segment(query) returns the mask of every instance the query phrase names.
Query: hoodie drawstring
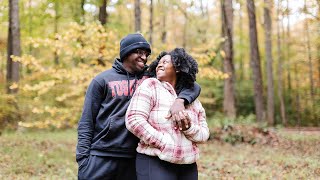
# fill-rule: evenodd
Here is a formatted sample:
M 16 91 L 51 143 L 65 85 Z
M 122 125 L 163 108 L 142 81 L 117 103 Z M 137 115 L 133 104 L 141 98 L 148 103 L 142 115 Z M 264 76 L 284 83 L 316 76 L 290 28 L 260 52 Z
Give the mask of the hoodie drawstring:
M 128 89 L 128 94 L 127 99 L 131 99 L 129 98 L 130 96 L 130 85 L 129 74 L 127 71 L 126 75 L 127 73 L 127 77 Z
M 130 94 L 130 83 L 129 74 L 127 71 L 127 75 L 128 89 L 128 94 L 127 99 L 130 99 L 131 97 L 134 93 L 136 89 L 137 81 L 138 80 L 136 75 L 135 74 L 135 79 L 134 83 L 132 87 L 132 94 Z
M 133 95 L 136 89 L 137 81 L 137 76 L 135 74 L 135 81 L 134 81 L 132 95 Z

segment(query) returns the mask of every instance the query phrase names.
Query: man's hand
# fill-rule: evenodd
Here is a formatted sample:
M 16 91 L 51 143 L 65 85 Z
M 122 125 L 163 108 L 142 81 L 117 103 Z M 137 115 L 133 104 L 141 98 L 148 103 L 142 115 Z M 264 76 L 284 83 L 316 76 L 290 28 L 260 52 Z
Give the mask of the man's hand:
M 190 126 L 190 121 L 189 117 L 185 116 L 188 114 L 186 113 L 184 113 L 185 108 L 184 104 L 184 100 L 182 99 L 177 98 L 171 107 L 166 118 L 172 120 L 174 124 L 174 128 L 177 129 L 184 131 L 182 130 L 187 130 Z
M 191 120 L 187 112 L 184 111 L 182 112 L 184 117 L 185 117 L 182 122 L 182 126 L 181 126 L 180 130 L 184 131 L 189 129 L 191 125 Z

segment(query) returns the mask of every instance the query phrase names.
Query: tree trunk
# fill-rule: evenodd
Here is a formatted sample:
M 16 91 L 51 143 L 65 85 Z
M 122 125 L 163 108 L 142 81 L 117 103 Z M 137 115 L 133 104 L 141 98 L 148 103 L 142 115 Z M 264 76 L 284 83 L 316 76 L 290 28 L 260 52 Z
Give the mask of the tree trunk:
M 149 43 L 152 44 L 153 38 L 152 40 L 153 32 L 153 0 L 150 0 L 150 14 L 149 29 Z
M 238 50 L 240 55 L 239 59 L 240 63 L 240 78 L 237 80 L 244 80 L 244 68 L 243 55 L 244 57 L 243 48 L 243 23 L 242 8 L 242 4 L 241 0 L 239 0 L 239 6 L 240 4 L 239 11 L 239 40 L 240 48 Z
M 187 30 L 188 26 L 187 23 L 188 25 L 188 20 L 186 16 L 185 18 L 185 22 L 183 28 L 182 47 L 185 49 L 187 45 Z
M 102 25 L 105 25 L 107 22 L 108 15 L 106 10 L 107 6 L 107 0 L 102 0 L 101 3 L 102 3 L 100 7 L 99 8 L 99 20 Z
M 290 30 L 290 15 L 289 4 L 289 0 L 287 0 L 287 22 L 288 20 L 287 25 L 287 38 L 286 36 L 287 44 L 287 61 L 290 61 L 291 57 L 290 51 L 291 45 L 290 37 L 291 39 Z M 290 63 L 288 63 L 287 79 L 288 83 L 289 103 L 290 105 L 291 101 L 291 93 L 292 87 L 291 82 L 291 78 Z
M 320 42 L 318 42 L 317 49 L 317 56 L 318 70 L 318 83 L 320 86 Z M 318 34 L 320 40 L 320 23 L 319 21 Z
M 264 19 L 265 39 L 265 46 L 267 66 L 267 95 L 267 116 L 268 124 L 270 125 L 274 125 L 274 94 L 273 75 L 273 70 L 272 45 L 272 36 L 271 38 L 272 32 L 272 22 L 270 13 L 272 6 L 272 0 L 264 0 Z
M 228 74 L 229 76 L 228 78 L 224 80 L 224 97 L 223 106 L 224 112 L 227 117 L 232 118 L 232 119 L 236 117 L 235 96 L 234 84 L 235 82 L 235 76 L 233 60 L 233 15 L 232 0 L 221 0 L 222 23 L 222 36 L 227 39 L 224 42 L 224 48 L 225 54 L 226 54 L 223 62 L 224 66 L 224 72 Z
M 318 20 L 317 25 L 317 33 L 318 31 L 317 35 L 318 39 L 317 44 L 317 55 L 318 71 L 318 83 L 320 86 L 320 23 Z M 320 0 L 317 0 L 318 11 L 317 14 L 318 19 L 320 19 Z
M 180 12 L 183 14 L 184 18 L 183 32 L 182 37 L 182 47 L 185 48 L 186 48 L 187 44 L 187 37 L 188 23 L 189 19 L 188 14 L 186 10 L 187 9 L 182 7 L 176 2 L 173 4 L 176 5 Z
M 85 23 L 85 9 L 84 11 L 85 0 L 81 0 L 81 13 L 80 24 L 84 25 Z
M 161 4 L 162 4 L 162 11 L 161 15 L 162 21 L 162 26 L 161 30 L 162 28 L 161 37 L 161 41 L 164 45 L 166 43 L 167 33 L 166 27 L 166 23 L 167 11 L 166 0 L 163 0 Z
M 16 93 L 18 92 L 18 88 L 14 88 L 14 89 L 9 88 L 12 84 L 13 83 L 18 83 L 19 81 L 19 62 L 14 62 L 11 57 L 12 55 L 16 56 L 20 56 L 21 54 L 20 39 L 20 30 L 19 9 L 19 0 L 9 0 L 9 21 L 8 40 L 8 44 L 7 71 L 7 77 L 6 75 L 7 81 L 7 93 L 11 94 Z
M 253 73 L 254 89 L 254 96 L 255 108 L 256 116 L 258 121 L 261 122 L 264 120 L 264 112 L 263 91 L 263 85 L 261 71 L 260 62 L 260 58 L 258 45 L 257 32 L 256 23 L 255 8 L 254 1 L 252 0 L 247 0 L 247 5 L 249 20 L 249 26 L 250 46 L 250 62 Z
M 207 22 L 205 22 L 209 24 L 208 9 L 208 5 L 207 3 L 206 8 L 204 7 L 203 0 L 200 0 L 201 16 L 204 20 L 205 18 Z M 207 31 L 207 27 L 203 26 L 200 26 L 199 29 L 199 34 L 202 38 L 202 42 L 203 44 L 207 43 L 207 36 L 206 38 Z M 208 4 L 208 1 L 207 2 Z
M 140 4 L 140 0 L 135 0 L 135 6 L 134 10 L 135 14 L 135 31 L 137 32 L 141 32 L 141 11 Z
M 31 3 L 32 5 L 32 0 L 29 0 L 28 5 L 28 16 L 29 20 L 28 29 L 28 33 L 29 37 L 32 37 L 32 25 L 33 27 L 32 22 L 32 18 L 33 16 L 31 12 L 32 12 L 32 8 Z M 31 44 L 29 44 L 28 51 L 30 52 L 28 52 L 31 56 L 32 52 L 33 49 Z
M 278 63 L 277 69 L 278 83 L 278 96 L 280 103 L 280 112 L 282 123 L 285 127 L 287 124 L 287 122 L 285 110 L 285 105 L 283 95 L 283 72 L 282 74 L 283 66 L 283 57 L 281 49 L 281 44 L 280 27 L 281 23 L 280 16 L 280 9 L 281 4 L 280 0 L 278 1 L 277 14 L 278 21 L 277 26 L 277 45 Z
M 305 28 L 306 36 L 307 53 L 308 57 L 309 73 L 310 87 L 311 101 L 312 107 L 312 111 L 313 113 L 315 109 L 314 108 L 315 98 L 314 89 L 313 72 L 312 60 L 311 53 L 310 36 L 309 32 L 309 28 L 308 19 L 305 19 Z M 306 12 L 307 9 L 306 0 L 304 2 L 304 6 Z
M 296 104 L 295 102 L 296 108 L 296 116 L 298 127 L 301 127 L 301 109 L 300 100 L 299 85 L 300 81 L 299 83 L 298 73 L 297 66 L 298 66 L 298 62 L 297 61 L 294 65 L 294 76 L 296 87 L 295 85 L 296 92 L 295 96 L 296 100 Z

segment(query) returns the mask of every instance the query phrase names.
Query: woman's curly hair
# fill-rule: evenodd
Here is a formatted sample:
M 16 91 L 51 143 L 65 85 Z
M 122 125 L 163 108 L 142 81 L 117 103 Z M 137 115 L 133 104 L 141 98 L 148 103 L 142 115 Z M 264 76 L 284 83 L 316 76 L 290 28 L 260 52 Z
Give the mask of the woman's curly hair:
M 161 58 L 166 55 L 170 55 L 171 57 L 172 62 L 176 71 L 177 71 L 177 83 L 175 88 L 178 93 L 184 88 L 189 88 L 193 87 L 193 84 L 196 80 L 196 75 L 198 72 L 198 65 L 196 61 L 193 57 L 186 53 L 184 49 L 182 48 L 175 48 L 175 49 L 168 53 L 169 52 L 161 52 L 155 61 L 152 62 L 149 67 L 149 71 L 154 77 L 156 74 L 156 68 Z

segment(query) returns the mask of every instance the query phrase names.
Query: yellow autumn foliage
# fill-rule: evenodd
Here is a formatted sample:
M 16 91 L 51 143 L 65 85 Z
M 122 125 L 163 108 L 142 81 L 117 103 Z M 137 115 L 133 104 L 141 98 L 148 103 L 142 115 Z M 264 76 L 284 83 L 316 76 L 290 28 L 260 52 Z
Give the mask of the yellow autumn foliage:
M 13 84 L 12 88 L 20 88 L 19 93 L 17 97 L 19 102 L 19 111 L 22 117 L 18 125 L 27 128 L 66 128 L 76 126 L 81 113 L 86 89 L 92 78 L 100 72 L 107 69 L 111 68 L 114 58 L 118 57 L 120 36 L 115 32 L 95 23 L 80 25 L 76 23 L 71 23 L 69 27 L 51 37 L 41 38 L 27 38 L 23 45 L 33 47 L 33 52 L 29 54 L 25 54 L 20 57 L 13 57 L 15 61 L 20 62 L 24 68 L 23 77 L 18 84 Z M 206 78 L 214 80 L 226 78 L 225 74 L 214 68 L 210 64 L 212 58 L 216 56 L 215 52 L 206 47 L 213 47 L 214 45 L 199 47 L 189 52 L 199 63 L 199 78 Z M 170 50 L 155 46 L 154 45 L 150 63 L 163 50 Z M 59 64 L 55 64 L 54 55 L 58 56 Z

